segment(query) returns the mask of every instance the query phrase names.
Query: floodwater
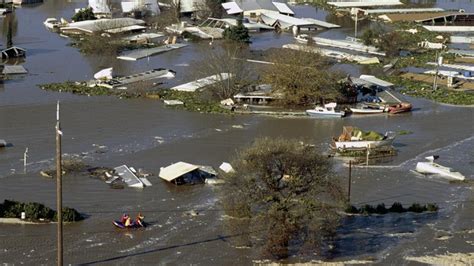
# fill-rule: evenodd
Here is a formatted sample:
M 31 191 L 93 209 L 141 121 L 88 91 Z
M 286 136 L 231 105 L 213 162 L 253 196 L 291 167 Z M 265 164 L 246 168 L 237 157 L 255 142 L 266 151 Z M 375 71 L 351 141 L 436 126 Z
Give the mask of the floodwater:
M 161 167 L 180 161 L 217 167 L 224 161 L 230 161 L 236 150 L 246 145 L 259 136 L 280 136 L 300 139 L 326 151 L 331 137 L 339 134 L 345 124 L 383 132 L 407 130 L 413 134 L 399 136 L 394 143 L 400 154 L 380 167 L 356 168 L 353 173 L 351 202 L 356 205 L 401 202 L 437 203 L 441 208 L 439 214 L 411 214 L 345 218 L 328 258 L 339 260 L 374 258 L 378 263 L 407 264 L 403 256 L 419 256 L 459 252 L 472 252 L 474 240 L 473 225 L 474 201 L 471 185 L 450 183 L 444 180 L 417 175 L 412 172 L 417 162 L 432 154 L 441 154 L 440 164 L 447 165 L 461 172 L 470 180 L 474 179 L 474 109 L 435 104 L 426 100 L 407 98 L 416 106 L 412 113 L 394 116 L 351 117 L 339 120 L 321 120 L 302 118 L 277 118 L 253 116 L 230 116 L 193 113 L 165 108 L 160 102 L 140 99 L 124 100 L 111 97 L 89 97 L 42 91 L 35 84 L 60 81 L 88 79 L 101 68 L 113 66 L 119 74 L 128 74 L 159 67 L 168 67 L 177 71 L 177 78 L 169 83 L 187 82 L 192 69 L 188 66 L 199 57 L 202 48 L 195 45 L 136 62 L 119 61 L 106 56 L 83 56 L 75 48 L 67 46 L 68 40 L 46 30 L 41 23 L 48 17 L 70 17 L 74 8 L 85 6 L 86 2 L 47 1 L 40 5 L 18 9 L 16 13 L 16 32 L 14 43 L 29 50 L 24 66 L 30 71 L 24 78 L 4 81 L 0 88 L 0 137 L 14 145 L 0 151 L 0 199 L 41 202 L 55 207 L 55 182 L 39 176 L 38 171 L 53 164 L 55 104 L 60 99 L 64 153 L 81 156 L 92 165 L 113 167 L 126 164 L 153 172 L 156 176 L 148 178 L 154 185 L 142 190 L 132 189 L 114 190 L 101 181 L 84 176 L 64 177 L 63 205 L 75 208 L 89 216 L 84 222 L 65 225 L 65 264 L 155 264 L 159 263 L 186 264 L 250 264 L 258 255 L 250 250 L 233 247 L 234 236 L 223 228 L 223 214 L 218 201 L 219 188 L 207 185 L 177 187 L 167 184 L 156 177 Z M 55 263 L 55 225 L 26 226 L 0 225 L 0 263 L 37 265 Z M 151 225 L 144 230 L 122 231 L 114 228 L 111 222 L 125 212 L 135 215 L 140 210 Z M 291 35 L 268 32 L 254 35 L 252 49 L 263 49 L 293 42 Z M 442 1 L 438 5 L 474 11 L 470 1 Z M 309 7 L 295 7 L 297 13 L 322 19 L 328 15 Z M 321 32 L 325 36 L 341 38 L 353 31 L 348 29 Z M 23 152 L 29 147 L 27 172 L 23 173 Z M 338 172 L 344 177 L 347 173 L 347 168 L 335 160 Z M 191 210 L 198 211 L 198 216 L 189 215 Z M 364 69 L 353 68 L 356 74 Z

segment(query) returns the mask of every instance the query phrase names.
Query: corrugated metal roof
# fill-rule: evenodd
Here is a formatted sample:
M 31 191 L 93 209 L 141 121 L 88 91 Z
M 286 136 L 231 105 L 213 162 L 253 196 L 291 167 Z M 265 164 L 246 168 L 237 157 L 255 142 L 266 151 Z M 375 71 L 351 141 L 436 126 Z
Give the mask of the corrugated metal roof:
M 273 5 L 277 8 L 280 13 L 290 14 L 294 15 L 294 13 L 289 7 L 287 4 L 278 2 L 273 2 Z
M 222 3 L 222 7 L 226 10 L 227 14 L 231 14 L 230 15 L 242 13 L 243 11 L 238 5 L 237 3 L 233 2 L 225 2 L 227 3 Z
M 375 85 L 383 87 L 390 87 L 394 86 L 394 84 L 377 78 L 375 76 L 369 75 L 361 75 L 359 78 Z

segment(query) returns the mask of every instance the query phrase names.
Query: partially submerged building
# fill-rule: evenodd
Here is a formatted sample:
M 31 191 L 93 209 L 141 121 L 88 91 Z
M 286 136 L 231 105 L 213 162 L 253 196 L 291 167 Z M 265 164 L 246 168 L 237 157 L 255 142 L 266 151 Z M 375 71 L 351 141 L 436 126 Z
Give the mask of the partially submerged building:
M 63 34 L 85 34 L 89 35 L 101 33 L 108 33 L 112 34 L 121 33 L 134 32 L 138 32 L 142 31 L 146 29 L 145 25 L 145 21 L 131 18 L 116 18 L 114 19 L 103 19 L 82 21 L 78 22 L 70 23 L 67 26 L 60 29 Z
M 155 15 L 159 15 L 160 13 L 160 8 L 157 1 L 155 0 L 128 0 L 126 1 L 122 1 L 121 4 L 122 12 L 126 14 L 130 14 L 138 12 L 142 15 L 148 14 Z
M 112 14 L 109 6 L 107 2 L 107 0 L 89 0 L 88 2 L 88 6 L 93 9 L 92 10 L 94 14 L 97 18 L 110 18 Z
M 243 14 L 243 16 L 256 19 L 258 17 L 262 14 L 274 13 L 279 14 L 290 16 L 294 16 L 294 12 L 286 3 L 269 0 L 235 0 L 222 4 L 223 8 L 226 10 L 227 14 L 232 15 Z
M 14 46 L 7 48 L 0 51 L 2 60 L 3 59 L 14 58 L 25 57 L 26 55 L 26 50 L 22 48 Z
M 195 165 L 189 163 L 183 162 L 178 162 L 176 163 L 160 169 L 159 177 L 169 182 L 173 183 L 177 185 L 188 184 L 204 183 L 207 178 L 211 178 L 216 176 L 216 172 L 212 168 Z

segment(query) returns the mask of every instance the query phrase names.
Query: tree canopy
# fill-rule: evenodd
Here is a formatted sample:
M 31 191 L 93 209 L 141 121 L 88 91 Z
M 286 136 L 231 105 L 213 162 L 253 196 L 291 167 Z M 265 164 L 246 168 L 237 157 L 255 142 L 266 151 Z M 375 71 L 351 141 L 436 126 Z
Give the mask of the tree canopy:
M 302 51 L 297 51 L 289 49 L 279 49 L 271 52 L 265 60 L 275 64 L 266 66 L 262 70 L 262 79 L 264 83 L 271 84 L 274 91 L 281 93 L 285 96 L 280 100 L 283 104 L 291 106 L 310 106 L 322 101 L 331 100 L 336 100 L 343 95 L 338 80 L 342 79 L 342 74 L 330 69 L 331 65 L 329 61 L 318 53 L 313 52 L 312 50 Z
M 246 43 L 250 43 L 250 37 L 248 29 L 243 25 L 243 23 L 242 19 L 238 19 L 237 25 L 236 26 L 232 26 L 225 29 L 223 35 L 224 39 L 239 42 Z
M 76 22 L 88 20 L 95 20 L 97 19 L 95 16 L 91 7 L 83 9 L 79 10 L 77 13 L 76 12 L 72 18 L 72 20 Z
M 295 140 L 262 138 L 256 140 L 252 146 L 239 152 L 232 164 L 236 171 L 226 175 L 222 195 L 225 211 L 231 218 L 228 227 L 235 231 L 245 228 L 251 228 L 248 238 L 242 239 L 246 245 L 262 248 L 263 253 L 269 257 L 278 259 L 309 250 L 313 253 L 324 243 L 324 238 L 333 232 L 338 224 L 339 216 L 335 213 L 338 209 L 343 207 L 343 195 L 342 190 L 332 170 L 332 165 L 327 158 L 319 154 L 314 147 L 303 145 Z

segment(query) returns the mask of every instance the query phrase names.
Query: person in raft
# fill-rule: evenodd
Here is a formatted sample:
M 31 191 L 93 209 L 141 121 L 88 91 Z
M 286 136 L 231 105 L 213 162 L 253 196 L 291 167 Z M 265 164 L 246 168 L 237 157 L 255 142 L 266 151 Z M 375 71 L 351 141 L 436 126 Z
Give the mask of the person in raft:
M 136 218 L 135 224 L 138 226 L 144 227 L 142 226 L 144 226 L 143 224 L 143 220 L 145 217 L 140 214 L 142 213 L 138 213 L 137 217 Z
M 129 215 L 124 213 L 121 218 L 121 220 L 120 220 L 122 224 L 125 224 L 126 221 L 129 217 Z

